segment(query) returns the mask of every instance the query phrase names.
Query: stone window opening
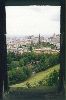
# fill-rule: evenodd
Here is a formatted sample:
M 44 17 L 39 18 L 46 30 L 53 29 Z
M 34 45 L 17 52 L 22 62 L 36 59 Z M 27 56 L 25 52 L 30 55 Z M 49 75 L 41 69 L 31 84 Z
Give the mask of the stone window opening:
M 61 2 L 58 0 L 59 1 L 55 0 L 53 3 L 52 0 L 48 1 L 50 0 L 45 1 L 47 0 L 44 1 L 44 0 L 35 1 L 37 2 L 33 1 L 33 2 L 29 0 L 25 1 L 24 0 L 21 2 L 17 0 L 17 2 L 15 2 L 15 0 L 13 2 L 13 0 L 9 2 L 8 0 L 7 1 L 3 0 L 0 0 L 0 97 L 3 98 L 3 92 L 4 94 L 7 90 L 8 92 L 8 82 L 7 67 L 7 55 L 6 40 L 6 16 L 5 5 L 8 6 L 16 5 L 14 6 L 19 5 L 58 5 L 56 6 L 60 5 L 61 7 L 61 14 L 60 19 L 61 17 L 60 23 L 61 27 L 60 30 L 61 34 L 60 39 L 60 47 L 61 45 L 60 50 L 60 69 L 59 78 L 60 78 L 58 90 L 59 90 L 59 92 L 63 90 L 64 88 L 65 73 L 65 27 L 64 29 L 65 22 L 64 24 L 65 20 L 65 13 L 64 11 L 65 7 L 64 0 L 61 0 Z

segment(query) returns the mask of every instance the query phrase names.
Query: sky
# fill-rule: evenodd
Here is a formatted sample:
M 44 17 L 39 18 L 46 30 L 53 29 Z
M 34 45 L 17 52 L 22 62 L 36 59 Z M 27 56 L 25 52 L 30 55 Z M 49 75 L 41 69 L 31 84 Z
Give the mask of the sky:
M 60 6 L 37 6 L 33 5 L 35 6 L 6 6 L 6 28 L 7 36 L 26 36 L 33 35 L 37 36 L 39 34 L 46 36 L 51 36 L 55 33 L 56 34 L 60 34 Z

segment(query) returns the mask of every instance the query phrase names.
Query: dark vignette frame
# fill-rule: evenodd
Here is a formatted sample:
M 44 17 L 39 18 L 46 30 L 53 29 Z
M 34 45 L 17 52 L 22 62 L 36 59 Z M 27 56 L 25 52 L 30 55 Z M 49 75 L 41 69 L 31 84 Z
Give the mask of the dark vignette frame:
M 33 5 L 48 5 L 61 6 L 61 10 L 60 23 L 60 27 L 61 25 L 60 30 L 61 33 L 60 38 L 60 68 L 59 79 L 60 79 L 59 81 L 58 92 L 62 92 L 60 91 L 64 90 L 64 86 L 65 74 L 65 14 L 64 9 L 65 11 L 65 5 L 64 0 L 54 0 L 56 1 L 50 0 L 23 0 L 19 2 L 18 0 L 10 0 L 4 1 L 6 0 L 0 0 L 0 98 L 4 97 L 3 96 L 3 93 L 7 91 L 8 91 L 8 82 L 7 67 L 7 55 L 6 40 L 6 18 L 5 5 L 8 6 L 18 6 Z

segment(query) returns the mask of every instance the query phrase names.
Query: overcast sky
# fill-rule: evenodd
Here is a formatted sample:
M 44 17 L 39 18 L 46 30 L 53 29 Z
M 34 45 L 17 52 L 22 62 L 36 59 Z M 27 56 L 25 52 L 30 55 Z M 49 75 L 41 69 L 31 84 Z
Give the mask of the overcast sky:
M 6 9 L 6 26 L 7 36 L 18 36 L 33 35 L 37 35 L 39 34 L 47 36 L 50 35 L 50 36 L 55 33 L 58 34 L 60 33 L 60 7 L 58 6 L 9 6 L 11 7 L 7 6 Z

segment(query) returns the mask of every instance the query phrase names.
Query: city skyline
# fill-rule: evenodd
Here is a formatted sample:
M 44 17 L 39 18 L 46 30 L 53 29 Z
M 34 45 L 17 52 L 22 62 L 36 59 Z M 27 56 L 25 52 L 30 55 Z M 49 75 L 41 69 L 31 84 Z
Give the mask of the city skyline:
M 50 36 L 48 35 L 52 36 L 55 32 L 55 34 L 60 34 L 60 6 L 15 6 L 17 7 L 11 6 L 13 7 L 8 6 L 7 8 L 6 6 L 6 28 L 7 36 L 12 36 L 10 37 L 17 36 L 28 36 L 32 35 L 36 36 L 40 34 L 44 36 Z

